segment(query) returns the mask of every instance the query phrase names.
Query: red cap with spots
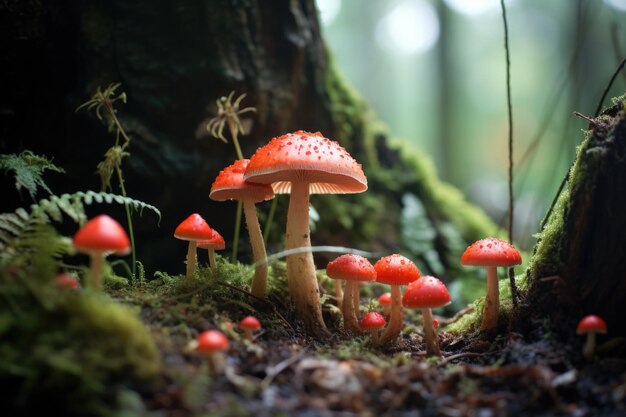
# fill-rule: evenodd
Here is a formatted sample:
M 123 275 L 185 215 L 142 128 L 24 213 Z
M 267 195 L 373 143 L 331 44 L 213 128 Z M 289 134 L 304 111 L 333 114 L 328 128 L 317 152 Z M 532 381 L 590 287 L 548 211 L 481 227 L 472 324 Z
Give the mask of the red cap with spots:
M 210 248 L 216 250 L 221 250 L 225 249 L 225 241 L 223 237 L 214 229 L 212 229 L 212 235 L 211 239 L 207 240 L 202 240 L 197 242 L 197 247 L 203 249 L 208 249 Z
M 375 263 L 374 268 L 377 273 L 377 282 L 392 285 L 406 285 L 420 278 L 420 272 L 417 266 L 409 259 L 399 254 L 394 254 L 382 258 Z
M 212 185 L 209 197 L 213 200 L 217 201 L 249 199 L 256 203 L 274 198 L 274 192 L 271 186 L 267 184 L 253 183 L 244 180 L 244 173 L 249 163 L 248 158 L 236 161 L 231 165 L 221 171 Z
M 376 312 L 369 312 L 363 317 L 359 323 L 360 328 L 364 331 L 373 330 L 377 330 L 382 328 L 385 326 L 386 322 L 385 318 L 380 314 Z
M 376 278 L 376 271 L 369 261 L 365 257 L 355 254 L 345 254 L 328 263 L 326 272 L 329 277 L 333 279 L 356 281 L 374 281 Z
M 271 140 L 267 145 L 258 149 L 252 157 L 244 175 L 245 180 L 260 183 L 271 184 L 275 192 L 285 194 L 290 193 L 292 182 L 306 182 L 310 184 L 310 194 L 332 194 L 355 193 L 364 192 L 367 188 L 367 180 L 360 165 L 351 157 L 347 151 L 336 142 L 323 137 L 319 132 L 313 133 L 302 131 L 296 131 Z
M 179 239 L 186 240 L 210 240 L 212 237 L 212 230 L 206 222 L 198 213 L 194 213 L 182 222 L 179 225 L 175 230 L 174 236 Z
M 461 260 L 461 265 L 484 266 L 499 266 L 508 267 L 521 264 L 522 260 L 520 254 L 512 245 L 505 241 L 493 237 L 489 237 L 478 241 L 469 246 L 462 255 Z
M 420 279 L 409 284 L 406 289 L 402 300 L 404 307 L 411 308 L 438 308 L 451 303 L 450 295 L 445 285 L 437 278 L 430 276 L 425 276 Z
M 120 255 L 124 255 L 129 253 L 131 249 L 129 239 L 123 227 L 115 220 L 106 214 L 102 214 L 95 217 L 88 221 L 73 237 L 73 244 L 77 251 L 86 253 L 93 252 L 113 252 Z
M 607 332 L 607 326 L 604 320 L 598 316 L 594 315 L 588 315 L 583 318 L 578 324 L 577 329 L 577 334 L 581 334 L 591 332 L 599 333 L 604 334 Z

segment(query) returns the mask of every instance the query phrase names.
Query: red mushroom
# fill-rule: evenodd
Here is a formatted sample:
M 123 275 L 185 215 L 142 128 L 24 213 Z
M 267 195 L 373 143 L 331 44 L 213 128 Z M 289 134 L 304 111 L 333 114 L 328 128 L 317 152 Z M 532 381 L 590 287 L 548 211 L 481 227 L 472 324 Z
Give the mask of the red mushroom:
M 345 254 L 328 263 L 326 273 L 331 279 L 344 280 L 346 284 L 342 305 L 342 312 L 344 320 L 344 328 L 350 331 L 357 332 L 359 329 L 356 311 L 359 305 L 358 301 L 355 303 L 355 293 L 358 300 L 359 286 L 359 282 L 366 281 L 374 281 L 376 278 L 376 271 L 369 261 L 365 257 L 355 254 Z
M 244 339 L 250 341 L 252 340 L 253 332 L 260 329 L 261 325 L 260 321 L 256 318 L 252 316 L 246 316 L 240 321 L 239 325 L 240 329 L 244 332 Z
M 130 253 L 131 248 L 128 236 L 122 226 L 115 220 L 107 215 L 103 214 L 95 217 L 88 221 L 73 237 L 73 244 L 77 252 L 86 253 L 90 256 L 91 261 L 89 277 L 87 281 L 92 288 L 99 289 L 102 287 L 102 270 L 104 259 L 108 254 L 113 253 L 120 255 L 125 255 Z
M 576 332 L 580 335 L 585 333 L 587 336 L 586 342 L 583 349 L 583 355 L 588 359 L 592 358 L 595 350 L 596 340 L 596 333 L 607 334 L 607 326 L 604 320 L 598 316 L 594 315 L 588 315 L 579 321 Z
M 257 215 L 255 204 L 259 202 L 274 198 L 274 191 L 270 185 L 254 183 L 244 180 L 244 173 L 249 163 L 249 159 L 240 159 L 221 171 L 212 185 L 209 197 L 215 201 L 237 200 L 242 202 L 247 227 L 253 254 L 254 261 L 256 265 L 251 287 L 251 293 L 255 296 L 261 298 L 265 297 L 267 282 L 268 265 L 265 261 L 266 257 L 266 252 L 263 237 Z
M 445 285 L 438 279 L 431 276 L 425 276 L 407 285 L 402 301 L 405 308 L 418 308 L 422 310 L 424 334 L 427 354 L 432 355 L 441 356 L 437 334 L 431 309 L 441 307 L 450 304 L 450 295 Z
M 390 292 L 386 292 L 379 296 L 378 300 L 378 304 L 382 307 L 383 311 L 384 316 L 389 316 L 390 312 L 391 302 L 391 294 Z
M 322 317 L 319 291 L 314 260 L 310 249 L 309 208 L 309 194 L 336 194 L 364 192 L 367 188 L 367 180 L 360 165 L 339 144 L 324 137 L 319 133 L 296 131 L 271 140 L 266 146 L 259 148 L 251 158 L 243 178 L 249 181 L 268 184 L 272 184 L 275 193 L 291 193 L 288 211 L 285 244 L 287 250 L 301 248 L 305 251 L 287 256 L 287 276 L 290 294 L 299 316 L 303 321 L 308 332 L 318 336 L 329 336 Z
M 80 288 L 80 283 L 76 277 L 67 273 L 63 273 L 58 275 L 54 278 L 54 282 L 57 288 L 74 290 Z
M 207 249 L 208 252 L 209 264 L 214 275 L 217 271 L 217 265 L 215 255 L 216 250 L 225 250 L 225 242 L 223 237 L 214 229 L 212 229 L 212 238 L 208 240 L 202 240 L 197 242 L 197 247 L 203 249 Z
M 386 324 L 385 318 L 380 314 L 376 312 L 369 312 L 363 317 L 359 323 L 359 328 L 364 332 L 371 333 L 371 343 L 374 345 L 378 344 L 379 334 L 381 329 L 383 329 Z
M 213 236 L 211 228 L 201 216 L 197 213 L 193 213 L 181 223 L 178 226 L 175 230 L 174 235 L 176 238 L 189 241 L 186 259 L 186 276 L 189 280 L 194 276 L 196 265 L 196 255 L 197 241 L 210 240 Z
M 388 343 L 394 340 L 399 336 L 402 329 L 403 320 L 402 301 L 401 285 L 406 285 L 420 278 L 420 272 L 417 266 L 409 259 L 399 254 L 394 254 L 382 258 L 374 265 L 377 275 L 377 282 L 391 285 L 391 305 L 389 323 L 379 343 L 382 344 Z
M 222 369 L 223 361 L 222 352 L 229 348 L 229 343 L 228 339 L 222 332 L 215 330 L 208 330 L 203 332 L 199 335 L 195 344 L 195 350 L 207 358 L 209 368 L 209 372 L 213 375 L 217 374 Z
M 519 252 L 510 244 L 502 240 L 490 237 L 475 242 L 466 249 L 461 258 L 461 265 L 486 266 L 487 274 L 487 294 L 486 296 L 481 327 L 484 330 L 491 329 L 497 326 L 499 311 L 499 296 L 497 270 L 497 266 L 509 267 L 520 264 L 522 260 Z

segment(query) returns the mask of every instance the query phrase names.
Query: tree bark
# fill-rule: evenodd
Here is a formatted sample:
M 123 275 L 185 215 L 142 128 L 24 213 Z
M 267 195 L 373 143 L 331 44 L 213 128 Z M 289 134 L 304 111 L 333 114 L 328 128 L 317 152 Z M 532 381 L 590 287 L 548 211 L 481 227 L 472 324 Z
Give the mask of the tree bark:
M 626 336 L 626 323 L 624 319 L 624 308 L 626 301 L 626 121 L 623 97 L 614 106 L 606 110 L 595 122 L 590 124 L 586 137 L 579 149 L 577 159 L 571 172 L 567 189 L 561 196 L 545 229 L 541 234 L 527 273 L 530 281 L 529 305 L 537 313 L 551 317 L 564 332 L 575 332 L 576 321 L 588 314 L 600 315 L 607 323 L 610 336 Z

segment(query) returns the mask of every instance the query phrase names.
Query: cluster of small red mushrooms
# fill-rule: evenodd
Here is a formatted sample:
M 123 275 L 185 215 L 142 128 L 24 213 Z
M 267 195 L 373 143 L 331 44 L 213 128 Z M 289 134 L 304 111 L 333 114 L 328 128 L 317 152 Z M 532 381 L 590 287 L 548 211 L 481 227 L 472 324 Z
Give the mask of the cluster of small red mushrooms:
M 275 194 L 290 194 L 285 241 L 286 250 L 291 253 L 287 258 L 287 281 L 292 301 L 309 334 L 323 337 L 328 335 L 321 311 L 319 287 L 311 249 L 309 223 L 309 194 L 340 194 L 364 192 L 367 188 L 367 180 L 360 165 L 339 144 L 324 137 L 319 133 L 297 131 L 273 139 L 248 159 L 239 160 L 221 171 L 211 187 L 210 198 L 217 201 L 234 200 L 242 201 L 256 269 L 251 284 L 251 293 L 260 299 L 265 296 L 267 281 L 266 253 L 255 207 L 256 203 L 273 198 Z M 326 270 L 328 276 L 336 280 L 337 301 L 342 311 L 344 327 L 350 333 L 370 332 L 372 344 L 376 346 L 395 341 L 403 327 L 402 307 L 422 309 L 426 350 L 429 355 L 441 355 L 436 331 L 437 321 L 433 319 L 431 309 L 450 304 L 450 293 L 440 280 L 431 276 L 421 276 L 418 267 L 409 259 L 399 254 L 385 256 L 372 265 L 364 256 L 345 253 L 329 263 Z M 521 255 L 511 244 L 491 236 L 469 245 L 461 258 L 461 264 L 486 267 L 487 273 L 487 290 L 481 328 L 486 330 L 496 327 L 499 313 L 497 266 L 508 267 L 521 264 Z M 102 267 L 105 256 L 111 253 L 122 255 L 130 252 L 129 239 L 121 225 L 105 214 L 92 218 L 75 235 L 73 241 L 76 251 L 90 254 L 91 266 L 87 282 L 89 287 L 99 290 L 102 286 Z M 194 212 L 175 229 L 174 237 L 189 241 L 186 263 L 186 277 L 193 277 L 197 263 L 196 252 L 198 247 L 208 249 L 211 270 L 216 273 L 215 250 L 225 249 L 224 239 L 198 214 Z M 384 313 L 368 312 L 359 321 L 359 282 L 374 282 L 391 285 L 391 291 L 378 299 Z M 606 333 L 606 324 L 598 316 L 587 316 L 580 323 L 576 332 L 589 334 L 584 353 L 587 358 L 593 355 L 596 333 Z M 228 339 L 218 330 L 208 330 L 198 339 L 196 351 L 211 352 L 228 348 Z M 78 280 L 63 273 L 54 280 L 60 288 L 78 288 Z M 261 326 L 248 319 L 240 324 L 248 340 L 251 335 L 245 326 Z M 405 284 L 404 296 L 400 288 Z

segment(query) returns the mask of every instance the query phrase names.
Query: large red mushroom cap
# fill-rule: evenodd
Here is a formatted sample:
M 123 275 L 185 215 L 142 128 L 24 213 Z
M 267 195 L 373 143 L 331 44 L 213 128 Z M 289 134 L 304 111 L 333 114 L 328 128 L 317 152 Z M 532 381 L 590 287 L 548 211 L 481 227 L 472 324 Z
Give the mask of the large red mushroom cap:
M 77 251 L 85 253 L 96 252 L 112 252 L 120 255 L 124 255 L 129 253 L 131 249 L 129 238 L 122 226 L 115 220 L 106 214 L 102 214 L 95 217 L 88 221 L 73 237 L 73 244 Z
M 249 159 L 242 159 L 236 161 L 231 165 L 223 169 L 218 175 L 212 185 L 209 197 L 213 200 L 217 201 L 234 200 L 240 200 L 247 198 L 256 203 L 274 198 L 274 191 L 270 185 L 250 182 L 244 180 L 244 173 L 249 163 Z
M 291 182 L 310 182 L 309 189 L 311 194 L 332 194 L 355 193 L 364 192 L 367 188 L 367 180 L 360 165 L 351 157 L 347 151 L 336 142 L 326 138 L 319 133 L 311 133 L 301 130 L 272 139 L 268 144 L 257 150 L 250 160 L 244 176 L 245 180 L 259 183 L 272 184 L 274 192 L 283 194 L 291 192 Z
M 364 316 L 359 323 L 361 330 L 366 331 L 380 330 L 386 325 L 386 321 L 384 317 L 380 314 L 376 312 L 369 312 Z
M 402 300 L 404 307 L 411 308 L 436 308 L 451 304 L 450 295 L 445 285 L 437 278 L 430 276 L 425 276 L 409 284 L 406 289 Z
M 178 226 L 175 230 L 174 236 L 179 239 L 184 240 L 191 240 L 195 241 L 202 240 L 209 240 L 213 237 L 212 230 L 205 220 L 197 213 L 193 213 L 181 223 Z
M 377 274 L 376 281 L 381 283 L 398 286 L 402 285 L 406 285 L 420 278 L 420 272 L 417 266 L 409 259 L 399 254 L 391 254 L 393 255 L 386 256 L 377 261 L 374 266 Z
M 505 241 L 493 237 L 489 237 L 475 242 L 466 249 L 461 258 L 461 265 L 484 266 L 497 266 L 508 267 L 521 264 L 522 261 L 520 253 L 512 245 Z
M 197 247 L 203 249 L 208 249 L 210 248 L 214 250 L 225 250 L 225 241 L 223 237 L 214 229 L 212 229 L 212 235 L 211 239 L 205 240 L 201 240 L 197 242 Z
M 350 281 L 374 281 L 376 278 L 376 271 L 369 261 L 365 257 L 355 254 L 345 254 L 328 263 L 326 270 L 327 275 L 331 278 L 336 279 Z
M 582 334 L 592 332 L 603 334 L 607 333 L 607 327 L 606 323 L 603 319 L 596 315 L 587 315 L 578 323 L 577 330 L 577 334 Z
M 224 334 L 219 331 L 215 330 L 208 330 L 203 332 L 198 336 L 196 349 L 198 352 L 209 353 L 221 351 L 225 350 L 229 347 L 229 343 L 228 339 Z
M 259 320 L 256 318 L 252 316 L 246 316 L 240 321 L 239 326 L 241 329 L 246 330 L 255 331 L 253 330 L 258 330 L 261 328 L 261 324 Z

